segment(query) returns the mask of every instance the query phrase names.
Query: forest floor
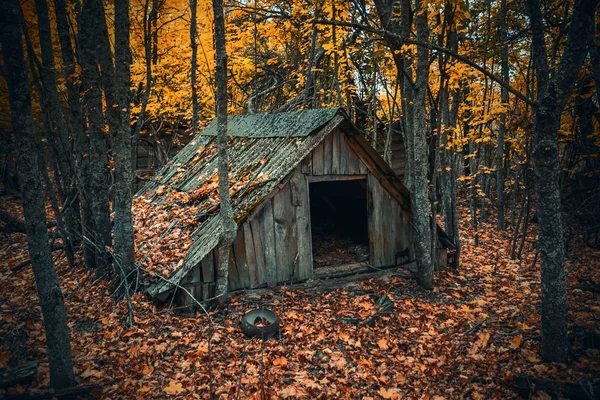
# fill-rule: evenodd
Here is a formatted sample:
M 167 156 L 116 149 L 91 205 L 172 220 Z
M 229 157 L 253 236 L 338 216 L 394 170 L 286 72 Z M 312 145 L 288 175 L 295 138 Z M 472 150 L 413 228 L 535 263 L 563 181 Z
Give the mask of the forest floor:
M 95 394 L 103 398 L 208 398 L 211 391 L 222 399 L 270 398 L 501 399 L 518 397 L 511 389 L 512 378 L 521 375 L 572 382 L 583 387 L 600 379 L 600 350 L 586 347 L 581 327 L 600 331 L 600 295 L 577 289 L 578 285 L 600 284 L 600 251 L 590 249 L 580 240 L 574 240 L 567 262 L 572 353 L 568 365 L 545 363 L 540 359 L 540 285 L 539 262 L 534 266 L 534 231 L 528 235 L 521 261 L 510 260 L 511 232 L 497 232 L 491 218 L 480 226 L 478 247 L 472 227 L 464 218 L 460 229 L 463 247 L 460 270 L 437 273 L 434 291 L 421 290 L 409 272 L 402 270 L 375 278 L 353 281 L 338 289 L 283 288 L 234 295 L 228 308 L 210 314 L 185 317 L 165 307 L 155 306 L 140 294 L 133 297 L 135 325 L 127 327 L 127 305 L 110 298 L 111 286 L 83 268 L 69 270 L 63 257 L 56 262 L 68 313 L 77 382 L 100 384 Z M 41 360 L 33 385 L 8 390 L 12 393 L 44 387 L 49 383 L 44 331 L 31 266 L 14 273 L 10 269 L 28 258 L 25 234 L 12 234 L 0 237 L 0 370 L 33 360 Z M 243 312 L 262 306 L 272 308 L 283 321 L 279 338 L 264 342 L 244 337 L 238 325 Z M 375 301 L 385 294 L 395 303 L 393 313 L 377 319 L 373 327 L 363 323 L 378 311 Z M 6 197 L 0 199 L 1 207 L 17 214 L 20 205 Z M 549 398 L 545 393 L 537 391 L 535 398 Z

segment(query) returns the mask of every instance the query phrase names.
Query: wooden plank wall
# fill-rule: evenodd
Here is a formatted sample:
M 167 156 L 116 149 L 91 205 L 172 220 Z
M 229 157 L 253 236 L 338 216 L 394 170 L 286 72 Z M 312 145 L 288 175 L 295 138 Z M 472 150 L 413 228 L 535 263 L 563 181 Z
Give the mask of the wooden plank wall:
M 310 176 L 335 175 L 358 175 L 367 173 L 367 168 L 351 149 L 347 143 L 345 135 L 337 128 L 321 142 L 302 162 L 301 172 Z
M 370 256 L 370 264 L 375 267 L 395 265 L 414 258 L 413 230 L 411 227 L 408 213 L 402 209 L 398 203 L 370 172 L 367 177 L 368 221 Z

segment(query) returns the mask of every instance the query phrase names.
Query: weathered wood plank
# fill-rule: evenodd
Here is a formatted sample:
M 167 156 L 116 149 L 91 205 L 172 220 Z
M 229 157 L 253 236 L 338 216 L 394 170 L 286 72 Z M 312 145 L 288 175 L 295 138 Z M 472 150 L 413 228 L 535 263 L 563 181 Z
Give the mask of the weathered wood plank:
M 348 174 L 346 157 L 348 148 L 349 148 L 346 143 L 346 137 L 339 129 L 337 130 L 338 134 L 338 174 Z
M 314 182 L 335 181 L 359 180 L 366 179 L 366 174 L 359 174 L 357 175 L 327 175 L 313 176 L 309 176 L 308 179 L 310 183 Z
M 256 254 L 254 248 L 254 243 L 251 230 L 250 223 L 247 221 L 239 228 L 244 230 L 244 240 L 246 255 L 246 260 L 248 268 L 248 277 L 251 288 L 255 288 L 260 285 L 258 277 L 258 267 L 256 258 Z
M 323 166 L 323 160 L 324 146 L 322 141 L 312 152 L 312 170 L 311 175 L 324 175 Z
M 295 210 L 296 223 L 297 227 L 297 241 L 298 255 L 296 275 L 293 277 L 297 280 L 303 280 L 312 278 L 313 274 L 312 245 L 310 218 L 309 185 L 306 176 L 297 172 L 293 175 L 292 180 L 298 188 L 298 203 Z
M 289 184 L 274 198 L 273 211 L 275 231 L 275 251 L 277 263 L 277 282 L 287 282 L 291 280 L 294 274 L 295 268 L 295 262 L 297 251 L 297 240 L 295 210 L 292 204 L 291 184 Z
M 390 265 L 394 264 L 395 246 L 394 228 L 395 224 L 393 222 L 397 216 L 394 213 L 394 205 L 397 204 L 395 200 L 394 201 L 382 187 L 379 191 L 381 200 L 381 218 L 382 224 L 380 228 L 382 232 L 383 240 L 383 249 L 382 247 L 383 260 L 382 265 Z
M 257 217 L 249 221 L 251 229 L 252 236 L 254 247 L 254 252 L 256 261 L 257 279 L 257 285 L 259 286 L 267 282 L 266 275 L 266 265 L 264 251 L 262 232 L 261 223 L 262 218 L 258 215 Z
M 308 175 L 312 174 L 312 153 L 311 153 L 301 161 L 301 172 Z
M 206 283 L 213 282 L 215 281 L 215 271 L 216 265 L 214 261 L 214 250 L 209 252 L 201 262 L 202 276 L 202 281 Z
M 340 174 L 340 144 L 341 136 L 340 138 L 341 133 L 338 128 L 331 133 L 332 139 L 332 159 L 331 174 Z
M 374 193 L 374 187 L 372 183 L 373 178 L 371 174 L 369 174 L 367 180 L 367 210 L 368 226 L 369 248 L 369 259 L 370 265 L 374 266 L 377 259 L 376 254 L 377 229 L 376 212 L 376 207 L 375 202 L 377 198 L 376 193 Z
M 358 172 L 361 174 L 366 174 L 368 170 L 365 164 L 357 157 L 358 161 Z
M 265 206 L 261 214 L 260 221 L 264 249 L 265 263 L 265 281 L 270 284 L 276 284 L 277 277 L 276 272 L 277 268 L 276 266 L 277 262 L 275 252 L 275 230 L 273 214 L 273 200 L 270 200 Z
M 337 130 L 335 130 L 325 137 L 323 141 L 323 174 L 332 174 L 332 161 L 333 149 L 332 151 L 333 144 L 332 142 Z
M 247 256 L 245 240 L 245 231 L 239 227 L 237 235 L 232 247 L 236 264 L 239 281 L 240 288 L 250 288 L 251 286 Z
M 235 255 L 234 246 L 235 240 L 230 249 L 229 254 L 229 258 L 228 281 L 228 290 L 232 290 L 241 288 L 239 273 Z

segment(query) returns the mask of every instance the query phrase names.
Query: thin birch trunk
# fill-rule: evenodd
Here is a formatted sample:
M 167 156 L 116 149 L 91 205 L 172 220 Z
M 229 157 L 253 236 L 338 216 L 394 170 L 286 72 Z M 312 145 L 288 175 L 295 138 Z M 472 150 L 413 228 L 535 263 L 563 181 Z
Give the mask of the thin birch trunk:
M 219 240 L 219 263 L 217 267 L 216 294 L 218 298 L 217 303 L 222 307 L 227 301 L 229 261 L 229 254 L 236 231 L 236 225 L 233 219 L 233 213 L 229 189 L 229 163 L 227 149 L 227 107 L 228 103 L 227 86 L 227 59 L 223 0 L 213 0 L 214 24 L 214 34 L 216 65 L 215 77 L 217 89 L 216 94 L 216 109 L 218 129 L 217 140 L 218 172 L 218 178 L 220 209 L 220 215 L 223 231 Z

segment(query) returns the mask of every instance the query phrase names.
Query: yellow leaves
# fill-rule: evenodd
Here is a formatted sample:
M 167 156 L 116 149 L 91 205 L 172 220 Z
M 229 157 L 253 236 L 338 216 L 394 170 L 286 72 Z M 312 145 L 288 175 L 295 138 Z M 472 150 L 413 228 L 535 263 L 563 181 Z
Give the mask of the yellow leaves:
M 182 385 L 182 384 L 177 382 L 173 380 L 171 380 L 168 386 L 163 387 L 164 392 L 169 395 L 176 395 L 181 393 L 185 390 Z

